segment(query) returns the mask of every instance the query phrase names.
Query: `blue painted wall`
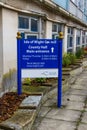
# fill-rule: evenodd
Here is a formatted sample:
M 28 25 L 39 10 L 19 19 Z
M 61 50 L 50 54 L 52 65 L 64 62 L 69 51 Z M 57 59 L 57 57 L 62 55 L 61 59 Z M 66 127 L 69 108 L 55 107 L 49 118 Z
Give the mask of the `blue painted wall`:
M 67 0 L 53 0 L 54 2 L 62 7 L 67 10 L 68 10 L 68 5 L 69 1 Z

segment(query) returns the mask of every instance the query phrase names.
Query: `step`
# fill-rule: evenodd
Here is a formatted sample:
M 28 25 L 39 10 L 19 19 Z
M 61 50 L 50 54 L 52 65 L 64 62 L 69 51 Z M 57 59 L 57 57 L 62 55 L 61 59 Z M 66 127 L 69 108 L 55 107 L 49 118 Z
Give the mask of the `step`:
M 71 68 L 67 68 L 63 67 L 62 70 L 63 71 L 71 71 L 73 69 Z
M 64 72 L 63 70 L 62 75 L 70 75 L 70 72 L 66 72 L 68 71 Z

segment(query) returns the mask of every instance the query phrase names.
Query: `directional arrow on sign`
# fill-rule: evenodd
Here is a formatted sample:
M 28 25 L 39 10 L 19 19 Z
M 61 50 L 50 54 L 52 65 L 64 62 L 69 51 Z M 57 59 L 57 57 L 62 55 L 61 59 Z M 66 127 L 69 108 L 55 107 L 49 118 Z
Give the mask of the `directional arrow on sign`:
M 52 54 L 54 51 L 54 47 L 52 47 L 51 50 Z

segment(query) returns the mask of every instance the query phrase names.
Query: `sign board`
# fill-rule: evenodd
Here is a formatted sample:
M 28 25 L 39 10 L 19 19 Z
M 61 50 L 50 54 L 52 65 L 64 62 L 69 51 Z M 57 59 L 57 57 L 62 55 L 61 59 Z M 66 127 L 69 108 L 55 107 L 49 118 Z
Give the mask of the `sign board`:
M 58 77 L 58 95 L 59 95 L 58 99 L 60 99 L 58 106 L 62 105 L 61 104 L 61 96 L 62 74 L 62 39 L 35 39 L 37 40 L 29 39 L 17 39 L 17 77 L 18 83 L 17 81 L 18 91 L 19 96 L 21 93 L 21 78 L 27 78 L 25 77 L 34 78 L 41 77 L 39 78 L 45 77 L 43 78 L 52 77 Z
M 29 40 L 25 39 L 21 39 L 21 51 L 20 56 L 21 60 L 22 76 L 24 78 L 28 77 L 32 78 L 43 77 L 58 77 L 58 40 L 45 39 L 43 40 L 44 39 L 33 40 L 27 39 Z
M 24 69 L 38 69 L 42 68 L 40 69 L 51 68 L 58 68 L 58 41 L 56 40 L 22 40 L 21 49 L 21 68 Z

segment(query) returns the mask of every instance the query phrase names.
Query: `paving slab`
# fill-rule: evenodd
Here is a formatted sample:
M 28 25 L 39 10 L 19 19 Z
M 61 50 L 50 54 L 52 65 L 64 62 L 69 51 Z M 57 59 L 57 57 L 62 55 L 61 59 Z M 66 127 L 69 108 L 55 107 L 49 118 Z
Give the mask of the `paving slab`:
M 87 123 L 87 112 L 84 112 L 82 120 L 83 123 Z
M 38 116 L 43 117 L 52 109 L 49 107 L 42 107 L 38 115 Z
M 81 96 L 83 95 L 79 96 L 81 95 L 72 95 L 70 92 L 69 95 L 64 96 L 63 100 L 73 101 L 80 102 L 84 102 L 84 101 L 86 98 L 86 96 Z
M 75 130 L 75 125 L 77 124 L 70 122 L 62 121 L 50 119 L 43 119 L 43 120 L 37 129 L 38 130 Z
M 78 111 L 70 110 L 64 109 L 60 109 L 56 108 L 58 109 L 52 109 L 46 116 L 46 118 L 55 119 L 63 120 L 68 121 L 73 121 L 71 122 L 76 121 L 77 121 L 77 120 L 80 116 L 80 112 Z
M 45 107 L 49 107 L 54 105 L 52 104 L 54 104 L 58 101 L 54 99 L 48 99 L 43 105 Z
M 33 106 L 37 107 L 39 104 L 42 97 L 42 95 L 40 96 L 29 96 L 23 100 L 20 106 L 21 107 L 28 107 Z
M 80 77 L 83 76 L 81 77 L 86 77 L 87 75 L 87 70 L 85 69 L 86 70 L 82 72 L 80 76 Z
M 78 130 L 87 130 L 87 124 L 80 124 L 78 128 Z
M 84 103 L 80 102 L 77 102 L 72 101 L 68 102 L 68 103 L 66 107 L 66 109 L 76 110 L 80 111 L 84 109 L 83 106 L 84 108 Z
M 0 122 L 0 126 L 4 127 L 6 129 L 7 128 L 8 129 L 9 127 L 9 130 L 11 129 L 14 130 L 27 130 L 25 128 L 27 125 L 28 130 L 32 129 L 31 128 L 31 122 L 33 122 L 34 116 L 36 111 L 34 110 L 29 110 L 21 109 L 23 110 L 19 110 L 16 112 L 15 113 L 12 117 L 5 121 L 1 123 Z
M 43 105 L 44 105 L 43 109 L 40 113 L 39 119 L 42 119 L 40 120 L 36 122 L 36 126 L 34 130 L 75 130 L 78 121 L 81 120 L 79 127 L 78 125 L 78 130 L 87 130 L 87 124 L 86 126 L 87 120 L 87 111 L 86 113 L 87 108 L 84 109 L 85 102 L 87 95 L 87 78 L 86 80 L 87 75 L 87 71 L 85 72 L 84 70 L 84 73 L 83 73 L 78 76 L 76 81 L 75 84 L 72 84 L 70 89 L 65 93 L 64 93 L 62 101 L 62 106 L 59 110 L 56 105 L 57 101 L 57 99 L 56 95 L 52 95 L 54 96 L 53 98 L 51 94 L 48 99 Z M 81 114 L 82 116 L 82 111 L 83 112 L 84 112 L 82 117 Z M 51 108 L 52 109 L 47 109 L 47 108 Z M 41 117 L 42 114 L 42 118 Z
M 75 84 L 70 87 L 72 88 L 82 90 L 87 90 L 87 86 L 85 85 L 83 85 L 83 86 L 79 84 Z
M 71 89 L 70 94 L 81 95 L 79 96 L 83 95 L 81 96 L 86 96 L 87 94 L 87 90 L 83 90 Z
M 85 87 L 87 83 L 86 79 L 82 79 L 81 77 L 77 79 L 75 83 L 76 84 L 78 84 L 84 86 L 85 84 Z M 86 77 L 87 75 L 87 74 L 85 75 Z
M 75 83 L 75 84 L 79 84 L 83 82 L 83 79 L 81 78 L 81 74 L 80 77 L 78 77 Z
M 44 95 L 42 99 L 42 104 L 48 100 L 49 99 L 51 99 L 57 96 L 57 88 L 54 88 L 54 89 Z

